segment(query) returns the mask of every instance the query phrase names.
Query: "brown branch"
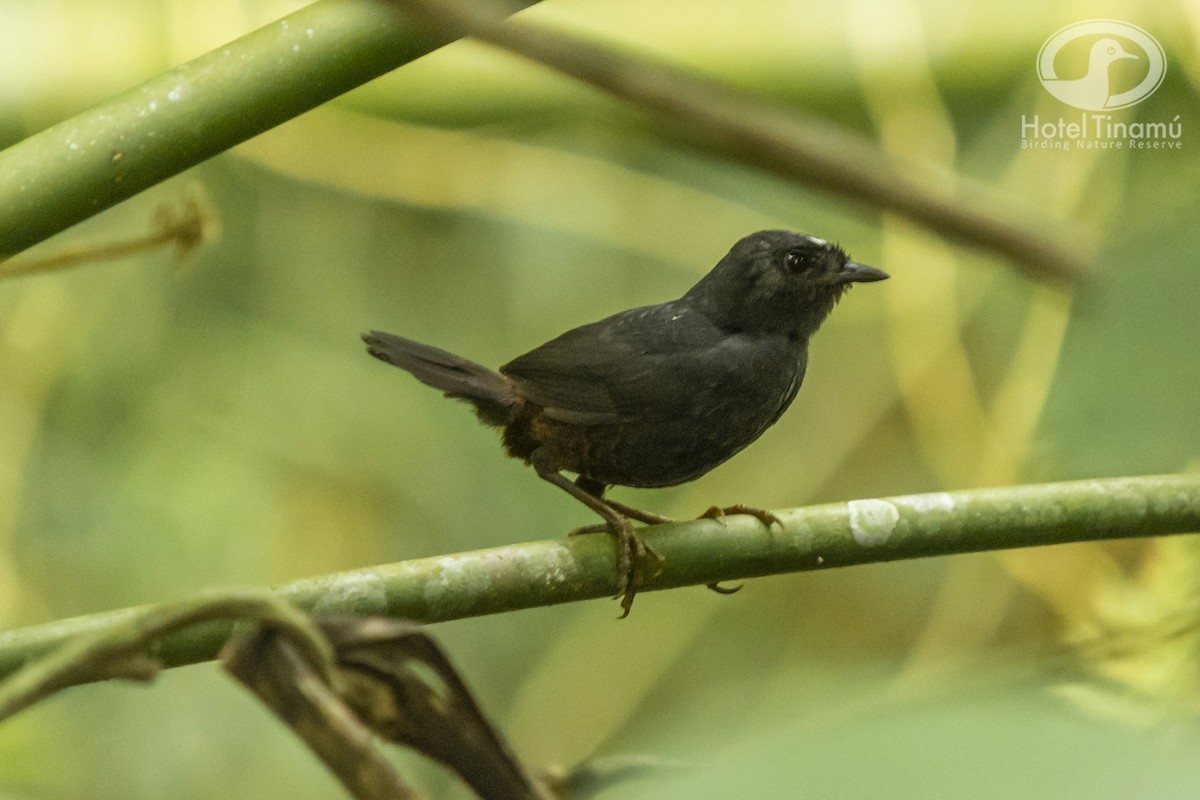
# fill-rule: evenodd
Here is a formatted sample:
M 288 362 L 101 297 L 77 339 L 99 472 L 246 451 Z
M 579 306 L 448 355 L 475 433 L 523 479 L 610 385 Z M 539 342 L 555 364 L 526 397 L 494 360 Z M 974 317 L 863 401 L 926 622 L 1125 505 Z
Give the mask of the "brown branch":
M 407 12 L 420 15 L 447 37 L 469 36 L 529 58 L 607 92 L 647 113 L 660 136 L 811 187 L 905 216 L 952 239 L 1005 255 L 1032 278 L 1057 284 L 1072 284 L 1085 275 L 1092 251 L 1078 231 L 1052 229 L 1036 221 L 1031 211 L 1015 211 L 1007 200 L 989 187 L 960 175 L 949 175 L 917 162 L 894 159 L 861 134 L 651 58 L 525 20 L 504 22 L 508 7 L 490 0 L 451 3 L 446 0 L 389 0 Z

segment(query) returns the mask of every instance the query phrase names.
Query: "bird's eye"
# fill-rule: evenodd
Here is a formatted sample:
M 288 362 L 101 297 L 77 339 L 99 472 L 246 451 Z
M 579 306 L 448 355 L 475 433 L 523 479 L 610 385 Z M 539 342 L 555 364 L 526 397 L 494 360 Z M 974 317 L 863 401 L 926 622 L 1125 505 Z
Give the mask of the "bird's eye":
M 811 263 L 811 258 L 809 254 L 801 251 L 788 251 L 784 257 L 784 263 L 787 269 L 793 273 L 798 273 L 808 268 Z

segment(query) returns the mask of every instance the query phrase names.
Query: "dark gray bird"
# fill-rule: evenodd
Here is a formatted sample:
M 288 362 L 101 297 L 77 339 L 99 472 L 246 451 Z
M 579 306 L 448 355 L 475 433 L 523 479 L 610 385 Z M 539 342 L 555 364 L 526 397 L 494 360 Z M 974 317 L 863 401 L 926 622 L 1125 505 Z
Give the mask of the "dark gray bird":
M 750 444 L 777 420 L 794 399 L 806 372 L 808 342 L 851 283 L 884 280 L 886 272 L 851 261 L 843 249 L 812 236 L 770 229 L 740 239 L 711 272 L 679 299 L 625 311 L 567 332 L 502 366 L 498 372 L 446 351 L 377 330 L 363 336 L 371 355 L 401 368 L 450 397 L 470 402 L 483 423 L 502 429 L 504 449 L 599 514 L 618 541 L 618 595 L 627 616 L 641 580 L 648 549 L 634 531 L 630 519 L 653 524 L 670 520 L 603 498 L 608 486 L 657 487 L 676 485 L 700 477 Z M 743 505 L 708 513 L 752 513 L 767 524 L 777 519 L 769 513 Z M 572 482 L 563 471 L 578 475 Z

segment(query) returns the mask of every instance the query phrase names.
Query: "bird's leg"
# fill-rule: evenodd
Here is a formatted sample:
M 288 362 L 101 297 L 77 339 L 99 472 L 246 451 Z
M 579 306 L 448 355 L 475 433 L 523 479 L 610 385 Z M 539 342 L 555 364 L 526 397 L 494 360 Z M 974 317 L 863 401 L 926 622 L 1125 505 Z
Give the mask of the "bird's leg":
M 655 513 L 631 507 L 611 499 L 606 499 L 605 502 L 613 508 L 629 518 L 634 519 L 649 525 L 654 525 L 671 523 L 676 521 L 675 519 Z
M 575 487 L 602 501 L 610 508 L 618 513 L 628 517 L 629 515 L 620 510 L 612 501 L 603 498 L 607 485 L 579 475 L 574 482 Z M 572 536 L 610 531 L 609 523 L 599 523 L 580 526 L 571 530 L 568 535 Z
M 540 450 L 534 452 L 529 460 L 541 478 L 557 486 L 589 507 L 604 519 L 606 527 L 602 528 L 616 537 L 618 554 L 618 579 L 615 597 L 621 598 L 622 613 L 620 619 L 629 615 L 635 595 L 643 583 L 644 562 L 650 553 L 661 562 L 661 557 L 645 544 L 641 538 L 634 530 L 629 518 L 615 509 L 600 497 L 577 485 L 546 463 L 546 459 Z
M 579 476 L 575 481 L 576 486 L 594 496 L 603 499 L 605 503 L 619 513 L 627 517 L 650 525 L 671 523 L 677 521 L 672 518 L 628 506 L 611 499 L 602 498 L 608 486 L 585 476 Z

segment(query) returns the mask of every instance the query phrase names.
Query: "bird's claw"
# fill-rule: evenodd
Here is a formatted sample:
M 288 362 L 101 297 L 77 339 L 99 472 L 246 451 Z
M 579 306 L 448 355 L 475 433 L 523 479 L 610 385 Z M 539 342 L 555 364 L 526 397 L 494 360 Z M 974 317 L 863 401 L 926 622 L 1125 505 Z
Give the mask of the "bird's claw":
M 781 519 L 771 511 L 739 503 L 725 507 L 713 506 L 700 515 L 699 519 L 711 519 L 725 525 L 724 517 L 735 514 L 753 516 L 769 528 L 773 524 L 777 524 L 782 530 L 783 524 Z
M 622 612 L 617 619 L 624 619 L 630 614 L 634 598 L 644 583 L 646 560 L 651 557 L 656 562 L 655 575 L 661 574 L 665 559 L 642 539 L 633 526 L 629 517 L 620 512 L 629 507 L 619 506 L 615 518 L 602 523 L 584 526 L 572 530 L 569 535 L 603 532 L 611 533 L 616 539 L 617 553 L 617 583 L 614 598 L 620 600 Z M 712 519 L 724 525 L 724 517 L 733 514 L 743 514 L 753 516 L 768 527 L 773 524 L 783 525 L 782 521 L 774 512 L 741 504 L 725 507 L 712 506 L 700 518 Z M 727 595 L 739 592 L 743 585 L 726 588 L 715 582 L 707 584 L 708 588 L 720 594 Z M 665 517 L 637 512 L 639 520 L 655 525 L 669 520 Z
M 615 520 L 598 524 L 579 527 L 571 531 L 569 535 L 577 535 L 602 532 L 610 533 L 616 538 L 617 556 L 617 584 L 614 599 L 620 599 L 622 612 L 617 619 L 623 619 L 629 615 L 635 596 L 642 586 L 644 581 L 646 560 L 651 557 L 656 563 L 654 575 L 661 574 L 666 559 L 642 539 L 628 518 L 620 517 Z
M 644 543 L 636 536 L 628 519 L 624 519 L 611 526 L 611 531 L 616 537 L 618 561 L 616 596 L 621 599 L 622 612 L 618 618 L 623 619 L 629 615 L 636 592 L 640 588 L 643 578 L 642 562 L 644 558 Z
M 783 524 L 781 519 L 771 511 L 742 504 L 736 504 L 726 507 L 712 506 L 699 517 L 699 519 L 711 519 L 723 525 L 727 524 L 724 517 L 734 514 L 741 514 L 753 516 L 769 528 L 773 524 L 777 524 L 782 528 Z M 743 584 L 728 588 L 722 587 L 719 582 L 714 582 L 705 585 L 711 590 L 719 594 L 726 595 L 735 594 L 743 588 Z
M 643 583 L 647 557 L 653 558 L 657 563 L 655 576 L 661 573 L 664 558 L 643 540 L 634 529 L 630 521 L 624 518 L 606 528 L 617 538 L 618 560 L 618 579 L 614 599 L 619 598 L 621 602 L 622 612 L 617 619 L 624 619 L 629 615 L 635 597 Z

